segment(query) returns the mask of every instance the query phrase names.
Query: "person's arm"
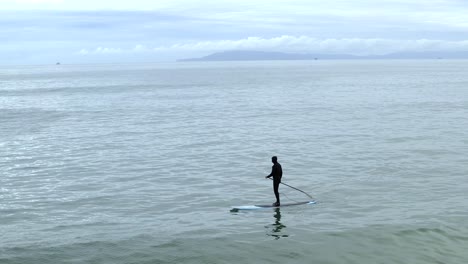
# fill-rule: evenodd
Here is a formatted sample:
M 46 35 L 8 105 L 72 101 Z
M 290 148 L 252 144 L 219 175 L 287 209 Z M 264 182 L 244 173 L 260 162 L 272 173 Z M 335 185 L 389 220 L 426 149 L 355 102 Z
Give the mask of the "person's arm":
M 275 166 L 272 166 L 272 170 L 271 173 L 267 176 L 265 176 L 265 178 L 269 178 L 273 176 L 275 170 Z

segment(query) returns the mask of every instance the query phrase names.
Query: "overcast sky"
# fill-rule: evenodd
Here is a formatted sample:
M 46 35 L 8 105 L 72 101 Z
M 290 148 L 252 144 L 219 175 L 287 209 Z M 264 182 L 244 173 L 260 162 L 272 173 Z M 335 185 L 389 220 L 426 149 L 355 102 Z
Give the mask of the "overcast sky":
M 171 61 L 182 58 L 203 56 L 218 51 L 243 49 L 248 50 L 365 55 L 412 51 L 468 51 L 468 0 L 330 0 L 325 1 L 313 0 L 125 0 L 0 0 L 0 64 L 10 64 L 77 63 L 114 62 Z

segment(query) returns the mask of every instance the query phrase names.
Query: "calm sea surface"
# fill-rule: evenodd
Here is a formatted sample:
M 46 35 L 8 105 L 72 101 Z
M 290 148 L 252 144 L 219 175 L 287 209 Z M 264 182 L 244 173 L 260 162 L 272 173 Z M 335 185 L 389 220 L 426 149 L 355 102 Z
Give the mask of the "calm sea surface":
M 468 259 L 468 61 L 429 60 L 425 61 L 323 61 L 301 62 L 187 63 L 127 65 L 77 65 L 0 67 L 0 264 L 59 263 L 294 263 L 367 264 L 384 263 L 425 264 L 429 263 L 464 264 Z M 271 171 L 271 155 L 277 155 L 284 171 L 283 182 L 308 192 L 317 200 L 318 204 L 247 212 L 230 212 L 230 206 L 273 203 L 272 182 L 263 178 Z M 283 203 L 308 199 L 304 194 L 281 185 Z

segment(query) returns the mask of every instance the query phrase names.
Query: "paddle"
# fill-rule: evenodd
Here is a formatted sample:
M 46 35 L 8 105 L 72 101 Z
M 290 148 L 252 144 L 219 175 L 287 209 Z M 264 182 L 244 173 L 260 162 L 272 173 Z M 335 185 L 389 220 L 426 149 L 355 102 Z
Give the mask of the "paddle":
M 308 196 L 309 198 L 314 199 L 312 196 L 301 190 L 295 187 L 289 185 L 282 182 L 280 183 L 282 184 L 296 190 L 301 192 Z M 268 178 L 272 180 L 274 179 L 270 178 Z

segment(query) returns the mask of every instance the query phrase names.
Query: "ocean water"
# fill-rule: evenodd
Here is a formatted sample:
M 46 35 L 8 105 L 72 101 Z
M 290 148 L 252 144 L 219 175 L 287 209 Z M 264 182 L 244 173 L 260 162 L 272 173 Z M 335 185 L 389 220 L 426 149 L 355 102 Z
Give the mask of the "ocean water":
M 468 61 L 433 60 L 419 61 L 350 61 L 186 63 L 116 65 L 4 66 L 0 68 L 0 264 L 59 263 L 343 263 L 369 264 L 382 263 L 433 263 L 456 264 L 468 262 L 468 133 Z M 276 154 L 284 170 L 283 182 L 312 194 L 317 204 L 247 212 L 229 212 L 232 206 L 274 202 L 271 181 L 264 179 L 271 169 L 270 157 Z M 308 199 L 304 194 L 282 185 L 280 191 L 283 203 Z

